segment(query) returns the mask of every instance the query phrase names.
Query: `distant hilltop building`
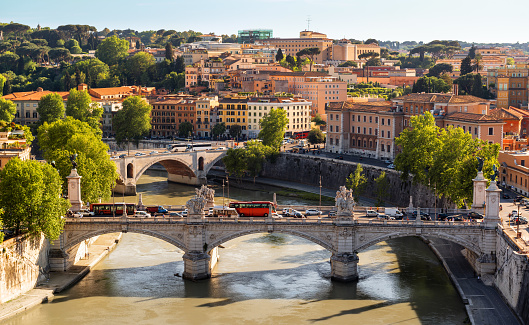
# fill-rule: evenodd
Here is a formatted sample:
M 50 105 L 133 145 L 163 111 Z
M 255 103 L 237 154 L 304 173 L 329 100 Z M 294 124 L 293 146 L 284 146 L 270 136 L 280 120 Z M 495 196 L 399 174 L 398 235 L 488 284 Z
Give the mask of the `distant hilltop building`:
M 256 29 L 254 30 L 239 30 L 238 33 L 238 43 L 241 44 L 252 44 L 258 41 L 271 38 L 273 37 L 273 30 L 269 29 Z

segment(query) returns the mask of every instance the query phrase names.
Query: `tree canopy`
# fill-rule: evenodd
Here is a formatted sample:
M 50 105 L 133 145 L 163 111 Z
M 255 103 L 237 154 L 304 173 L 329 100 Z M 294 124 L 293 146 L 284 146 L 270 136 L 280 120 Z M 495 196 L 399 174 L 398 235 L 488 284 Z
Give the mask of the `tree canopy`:
M 46 123 L 52 123 L 63 118 L 65 113 L 65 110 L 63 98 L 57 93 L 51 93 L 44 96 L 42 96 L 40 100 L 36 109 L 39 115 L 39 125 Z
M 3 121 L 10 123 L 13 120 L 16 113 L 16 104 L 9 100 L 4 99 L 0 97 L 0 120 Z
M 178 133 L 180 137 L 186 137 L 190 136 L 191 133 L 192 135 L 193 127 L 192 123 L 188 122 L 181 122 L 178 129 Z
M 260 120 L 260 124 L 261 130 L 258 135 L 259 139 L 263 140 L 263 145 L 269 146 L 276 151 L 279 151 L 283 141 L 284 137 L 285 130 L 288 123 L 288 119 L 286 115 L 286 111 L 282 109 L 272 109 L 265 117 Z
M 121 60 L 127 56 L 127 52 L 129 48 L 129 42 L 114 35 L 115 36 L 108 37 L 103 40 L 99 46 L 96 51 L 96 57 L 110 66 L 117 64 Z
M 313 128 L 309 133 L 307 138 L 308 138 L 309 143 L 314 145 L 315 144 L 325 143 L 325 136 L 321 130 L 317 128 Z
M 364 193 L 367 182 L 367 178 L 363 172 L 363 166 L 359 163 L 356 168 L 354 173 L 352 173 L 347 177 L 346 182 L 346 186 L 353 191 L 353 195 L 354 199 L 358 204 L 359 200 L 359 197 Z
M 469 73 L 472 73 L 473 69 L 472 68 L 471 62 L 471 58 L 468 56 L 461 61 L 460 72 L 460 76 L 463 76 Z
M 212 129 L 212 134 L 214 138 L 217 138 L 225 133 L 226 129 L 225 123 L 223 122 L 213 125 L 215 126 Z
M 429 69 L 428 77 L 435 77 L 439 78 L 443 73 L 452 72 L 453 68 L 454 67 L 450 64 L 444 63 L 441 63 L 437 64 L 433 67 Z
M 436 92 L 440 92 L 445 93 L 451 91 L 451 85 L 448 85 L 443 79 L 434 77 L 423 76 L 416 81 L 412 88 L 412 92 L 416 93 L 420 93 L 424 92 L 427 93 Z
M 439 197 L 445 196 L 459 206 L 467 205 L 472 202 L 472 179 L 477 175 L 477 157 L 484 159 L 484 166 L 483 170 L 486 177 L 492 175 L 492 165 L 498 164 L 497 159 L 500 148 L 498 144 L 489 144 L 482 140 L 472 138 L 472 134 L 464 132 L 462 128 L 455 128 L 451 126 L 447 129 L 436 126 L 434 117 L 427 111 L 425 114 L 412 117 L 411 122 L 411 128 L 405 129 L 396 140 L 396 144 L 402 149 L 395 159 L 396 169 L 402 172 L 402 177 L 406 179 L 413 174 L 413 181 L 430 187 L 435 190 Z
M 100 120 L 102 116 L 103 112 L 103 108 L 98 103 L 92 102 L 91 97 L 86 90 L 80 91 L 76 89 L 71 89 L 69 95 L 67 102 L 66 111 L 66 115 L 87 123 L 93 128 L 96 135 L 101 136 L 102 132 L 100 126 L 101 125 Z
M 107 145 L 102 142 L 100 137 L 91 126 L 84 122 L 68 117 L 64 120 L 60 120 L 50 124 L 46 123 L 39 127 L 38 132 L 39 143 L 42 150 L 44 158 L 48 161 L 55 161 L 58 170 L 63 180 L 63 187 L 66 188 L 67 182 L 65 177 L 71 173 L 72 165 L 69 156 L 77 154 L 77 171 L 81 177 L 81 193 L 83 201 L 88 202 L 97 202 L 99 198 L 108 199 L 115 182 L 118 177 L 115 164 L 107 153 L 109 149 Z
M 115 138 L 118 145 L 127 142 L 134 141 L 138 142 L 142 136 L 146 135 L 151 130 L 150 115 L 152 107 L 142 98 L 138 96 L 131 96 L 124 100 L 123 105 L 123 109 L 116 113 L 113 119 L 113 123 L 116 134 Z
M 0 172 L 0 207 L 3 211 L 2 222 L 6 228 L 12 229 L 19 235 L 23 230 L 36 237 L 42 233 L 49 239 L 54 240 L 60 236 L 64 223 L 62 218 L 66 213 L 70 205 L 68 201 L 62 197 L 61 179 L 58 172 L 51 165 L 33 160 L 22 161 L 17 157 L 10 160 Z

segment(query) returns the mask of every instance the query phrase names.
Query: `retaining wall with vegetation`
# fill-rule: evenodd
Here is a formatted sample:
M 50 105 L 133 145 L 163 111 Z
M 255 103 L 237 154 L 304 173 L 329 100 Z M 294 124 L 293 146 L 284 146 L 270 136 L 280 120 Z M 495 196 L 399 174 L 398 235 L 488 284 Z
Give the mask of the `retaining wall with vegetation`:
M 338 190 L 339 186 L 346 184 L 346 178 L 356 170 L 357 163 L 321 157 L 296 154 L 281 154 L 272 162 L 265 162 L 261 176 L 269 178 L 278 179 L 301 183 L 313 186 L 319 186 L 319 180 L 321 174 L 322 187 L 332 189 Z M 400 178 L 400 173 L 394 170 L 385 168 L 362 164 L 367 181 L 363 195 L 368 197 L 377 198 L 375 179 L 385 170 L 388 183 L 387 196 L 385 202 L 393 204 L 400 207 L 405 207 L 409 206 L 410 194 L 413 198 L 413 206 L 434 207 L 434 195 L 427 187 L 420 185 L 412 184 L 411 180 L 405 181 Z M 453 207 L 443 200 L 438 200 L 437 207 Z

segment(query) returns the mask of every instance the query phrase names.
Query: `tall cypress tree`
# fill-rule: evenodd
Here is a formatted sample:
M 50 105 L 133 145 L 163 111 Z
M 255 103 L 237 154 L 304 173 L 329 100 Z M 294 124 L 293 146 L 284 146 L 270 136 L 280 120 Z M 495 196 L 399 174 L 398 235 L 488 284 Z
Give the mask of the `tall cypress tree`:
M 170 61 L 172 62 L 173 60 L 173 48 L 171 43 L 169 42 L 167 42 L 165 48 L 165 58 Z
M 277 62 L 281 61 L 284 57 L 284 56 L 281 49 L 279 48 L 276 54 L 276 60 Z
M 461 63 L 460 72 L 460 76 L 462 76 L 469 73 L 472 73 L 473 70 L 471 64 L 471 58 L 468 56 L 462 60 Z

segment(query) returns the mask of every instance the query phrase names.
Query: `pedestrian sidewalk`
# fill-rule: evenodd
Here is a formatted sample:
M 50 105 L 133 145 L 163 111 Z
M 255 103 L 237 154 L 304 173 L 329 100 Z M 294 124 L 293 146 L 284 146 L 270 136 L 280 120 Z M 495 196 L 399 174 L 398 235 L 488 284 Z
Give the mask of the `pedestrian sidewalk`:
M 56 293 L 60 292 L 70 287 L 81 280 L 97 264 L 114 249 L 121 237 L 121 233 L 101 235 L 90 247 L 88 257 L 79 261 L 66 272 L 50 272 L 49 279 L 45 282 L 40 284 L 33 289 L 13 300 L 0 304 L 0 321 L 14 316 L 21 313 L 30 308 L 45 302 L 51 301 Z

